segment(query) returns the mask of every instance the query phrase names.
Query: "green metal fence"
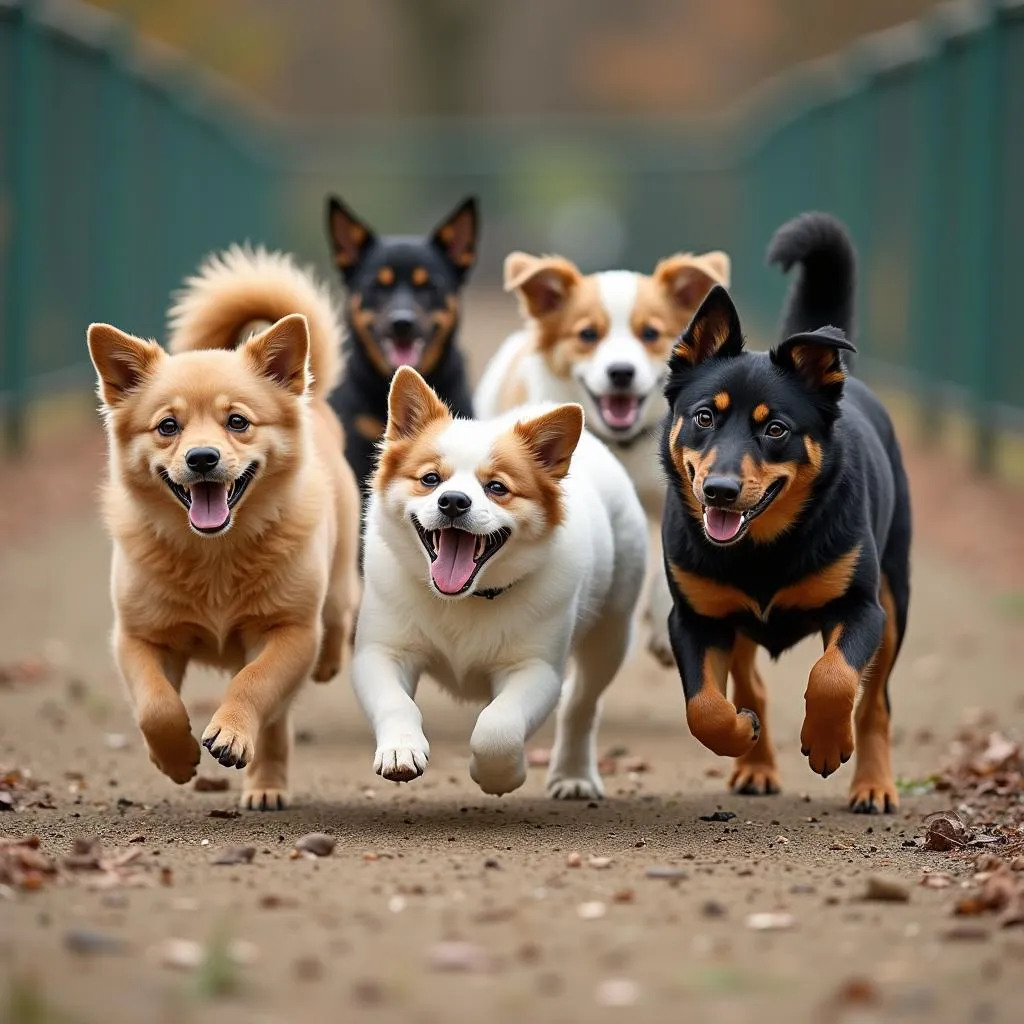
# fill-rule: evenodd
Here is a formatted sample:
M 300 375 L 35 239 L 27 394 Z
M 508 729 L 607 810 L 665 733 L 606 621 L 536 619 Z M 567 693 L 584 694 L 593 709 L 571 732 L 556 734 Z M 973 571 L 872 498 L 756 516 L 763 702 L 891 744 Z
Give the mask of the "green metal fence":
M 20 444 L 28 404 L 38 395 L 92 385 L 83 332 L 90 321 L 108 320 L 141 335 L 160 336 L 170 291 L 208 249 L 242 239 L 275 241 L 276 172 L 254 133 L 247 134 L 247 118 L 213 95 L 191 68 L 145 53 L 125 26 L 98 10 L 75 4 L 54 5 L 0 0 L 0 385 L 0 402 L 9 443 Z
M 916 394 L 929 431 L 950 408 L 968 414 L 977 429 L 977 463 L 990 468 L 998 434 L 1024 429 L 1024 346 L 1017 339 L 1017 281 L 1024 273 L 1024 193 L 1014 187 L 1013 173 L 1024 165 L 1024 0 L 982 0 L 942 6 L 932 17 L 861 41 L 835 57 L 802 67 L 767 86 L 742 109 L 712 124 L 560 120 L 337 124 L 277 131 L 274 150 L 288 161 L 275 167 L 244 115 L 211 103 L 186 71 L 158 70 L 138 58 L 126 30 L 94 16 L 71 25 L 41 16 L 35 4 L 0 0 L 0 325 L 0 395 L 13 433 L 30 398 L 64 383 L 85 382 L 83 327 L 92 319 L 110 319 L 140 333 L 159 334 L 168 293 L 206 250 L 246 238 L 283 245 L 326 267 L 321 208 L 325 191 L 338 191 L 382 231 L 425 230 L 468 191 L 481 197 L 484 231 L 476 284 L 497 285 L 503 256 L 511 249 L 562 250 L 590 270 L 612 263 L 643 270 L 678 249 L 726 248 L 733 257 L 734 291 L 754 338 L 771 339 L 785 287 L 781 274 L 762 265 L 765 245 L 777 225 L 805 209 L 829 209 L 848 222 L 862 257 L 858 372 Z
M 763 266 L 764 247 L 776 227 L 802 210 L 826 208 L 847 221 L 861 254 L 860 373 L 915 393 L 930 431 L 946 409 L 966 413 L 977 426 L 977 464 L 990 467 L 996 431 L 1024 429 L 1024 344 L 1018 338 L 1018 281 L 1024 274 L 1024 192 L 1014 187 L 1013 174 L 1024 167 L 1024 0 L 943 5 L 933 16 L 857 42 L 844 53 L 795 70 L 767 86 L 741 110 L 713 125 L 573 120 L 347 125 L 308 139 L 291 175 L 293 245 L 315 260 L 324 258 L 319 208 L 326 189 L 339 191 L 384 230 L 424 228 L 467 190 L 481 195 L 484 227 L 482 261 L 474 280 L 497 284 L 503 254 L 514 247 L 546 252 L 558 247 L 592 270 L 607 260 L 603 246 L 566 242 L 552 227 L 570 203 L 584 196 L 615 212 L 622 236 L 613 260 L 636 269 L 649 269 L 663 255 L 682 249 L 726 248 L 733 257 L 735 295 L 755 338 L 771 339 L 786 283 L 778 271 Z

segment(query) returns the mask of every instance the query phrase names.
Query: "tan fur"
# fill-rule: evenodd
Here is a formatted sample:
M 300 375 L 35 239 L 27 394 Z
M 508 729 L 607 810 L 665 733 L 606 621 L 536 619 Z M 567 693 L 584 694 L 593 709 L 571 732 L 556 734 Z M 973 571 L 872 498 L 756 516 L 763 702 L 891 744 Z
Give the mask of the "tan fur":
M 328 290 L 308 271 L 301 268 L 289 254 L 234 246 L 223 252 L 212 255 L 201 265 L 197 274 L 186 279 L 185 286 L 175 297 L 168 315 L 169 329 L 168 348 L 173 353 L 206 349 L 233 348 L 246 339 L 241 330 L 251 321 L 262 320 L 269 325 L 292 313 L 303 313 L 308 319 L 310 338 L 310 368 L 313 378 L 311 395 L 324 398 L 337 384 L 342 370 L 339 319 Z
M 179 693 L 186 666 L 193 661 L 230 671 L 233 678 L 203 737 L 235 761 L 249 764 L 241 804 L 255 808 L 283 807 L 288 799 L 289 704 L 306 676 L 325 682 L 340 669 L 358 599 L 357 560 L 359 499 L 356 483 L 341 453 L 341 428 L 324 399 L 337 368 L 337 325 L 327 296 L 285 257 L 236 249 L 210 260 L 177 299 L 172 313 L 174 355 L 102 324 L 89 328 L 90 351 L 98 372 L 110 447 L 109 479 L 103 495 L 104 515 L 113 540 L 112 591 L 115 613 L 114 650 L 154 764 L 181 784 L 193 777 L 201 754 Z M 230 529 L 211 538 L 190 530 L 187 513 L 158 474 L 158 468 L 179 475 L 186 450 L 199 445 L 216 445 L 233 478 L 255 460 L 261 467 L 233 513 Z M 291 314 L 241 346 L 236 332 L 247 322 Z M 166 439 L 154 427 L 170 414 L 182 425 L 179 433 Z M 244 415 L 252 426 L 235 434 L 225 426 L 232 412 Z M 317 379 L 309 383 L 309 363 Z

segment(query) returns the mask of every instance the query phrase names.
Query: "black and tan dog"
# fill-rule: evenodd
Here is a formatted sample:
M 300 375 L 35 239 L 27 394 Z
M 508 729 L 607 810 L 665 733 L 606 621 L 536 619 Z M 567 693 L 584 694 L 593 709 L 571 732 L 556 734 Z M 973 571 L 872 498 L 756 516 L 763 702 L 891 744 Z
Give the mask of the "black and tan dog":
M 662 460 L 671 483 L 662 535 L 674 605 L 669 622 L 671 641 L 682 678 L 690 730 L 711 751 L 738 758 L 730 785 L 740 793 L 777 792 L 778 774 L 766 718 L 764 686 L 753 664 L 757 645 L 776 657 L 808 635 L 820 634 L 825 650 L 809 675 L 800 745 L 813 770 L 826 778 L 858 751 L 849 806 L 862 814 L 896 810 L 898 800 L 891 766 L 888 682 L 907 623 L 911 521 L 908 487 L 893 427 L 882 405 L 860 381 L 847 378 L 841 352 L 854 350 L 845 335 L 851 331 L 856 256 L 843 226 L 825 214 L 806 214 L 784 225 L 773 238 L 767 257 L 787 270 L 801 266 L 785 307 L 781 342 L 768 353 L 746 352 L 737 313 L 725 288 L 713 288 L 674 349 L 666 391 L 670 407 L 662 442 Z M 735 705 L 724 694 L 731 664 Z
M 463 356 L 456 343 L 461 290 L 476 259 L 478 218 L 475 199 L 466 199 L 428 236 L 378 236 L 337 198 L 329 197 L 327 213 L 328 238 L 347 293 L 345 312 L 347 332 L 346 364 L 341 383 L 331 396 L 331 404 L 343 423 L 346 436 L 346 456 L 363 489 L 373 469 L 377 443 L 385 430 L 389 384 L 394 373 L 403 364 L 414 367 L 457 416 L 471 417 L 472 409 Z

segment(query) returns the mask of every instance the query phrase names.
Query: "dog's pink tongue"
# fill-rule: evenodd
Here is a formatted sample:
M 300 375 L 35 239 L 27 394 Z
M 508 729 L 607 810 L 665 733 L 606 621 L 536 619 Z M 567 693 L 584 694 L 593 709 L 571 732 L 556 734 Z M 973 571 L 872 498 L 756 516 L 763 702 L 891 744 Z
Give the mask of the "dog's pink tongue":
M 706 508 L 705 513 L 705 525 L 708 533 L 712 539 L 721 542 L 727 542 L 737 536 L 742 524 L 742 518 L 740 513 L 720 508 Z
M 632 426 L 636 420 L 639 408 L 639 399 L 631 395 L 620 395 L 612 394 L 602 396 L 600 400 L 601 413 L 606 423 L 610 426 L 617 428 L 626 428 Z
M 193 526 L 201 530 L 217 529 L 224 525 L 230 514 L 227 501 L 228 489 L 224 483 L 201 482 L 190 485 L 191 504 L 189 510 L 189 517 Z
M 391 361 L 395 369 L 405 365 L 409 365 L 414 367 L 418 364 L 419 356 L 419 348 L 416 342 L 404 343 L 391 341 L 389 353 Z
M 475 568 L 474 555 L 477 539 L 475 535 L 468 532 L 452 528 L 441 529 L 437 556 L 431 565 L 431 578 L 440 592 L 447 594 L 457 594 L 464 588 L 470 579 Z

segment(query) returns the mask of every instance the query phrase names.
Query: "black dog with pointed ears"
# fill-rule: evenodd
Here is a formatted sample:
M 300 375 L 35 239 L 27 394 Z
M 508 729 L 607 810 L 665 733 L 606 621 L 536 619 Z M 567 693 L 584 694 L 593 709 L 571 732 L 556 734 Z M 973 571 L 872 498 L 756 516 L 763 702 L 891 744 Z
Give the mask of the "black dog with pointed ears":
M 753 664 L 757 645 L 776 657 L 808 635 L 820 634 L 825 650 L 808 677 L 801 745 L 813 771 L 826 778 L 857 752 L 849 806 L 858 813 L 894 812 L 898 799 L 891 765 L 888 681 L 907 626 L 911 521 L 908 486 L 892 424 L 881 404 L 861 381 L 848 379 L 841 353 L 852 350 L 855 255 L 844 226 L 825 214 L 804 214 L 778 229 L 767 256 L 785 270 L 800 265 L 783 314 L 782 341 L 767 354 L 746 351 L 736 310 L 725 288 L 712 289 L 674 349 L 666 392 L 670 407 L 660 453 L 670 484 L 663 529 L 666 569 L 674 600 L 669 632 L 685 693 L 688 724 L 693 734 L 713 752 L 738 758 L 730 784 L 739 793 L 777 792 L 778 774 L 766 718 L 764 686 Z M 724 694 L 730 666 L 734 680 L 734 704 Z
M 474 264 L 477 250 L 478 218 L 475 198 L 466 199 L 428 236 L 378 236 L 336 197 L 329 197 L 327 213 L 328 238 L 347 293 L 345 316 L 347 331 L 345 372 L 330 401 L 346 430 L 346 457 L 364 491 L 375 464 L 377 441 L 383 436 L 387 415 L 389 382 L 401 365 L 413 366 L 457 416 L 473 415 L 463 356 L 456 343 L 461 291 Z

